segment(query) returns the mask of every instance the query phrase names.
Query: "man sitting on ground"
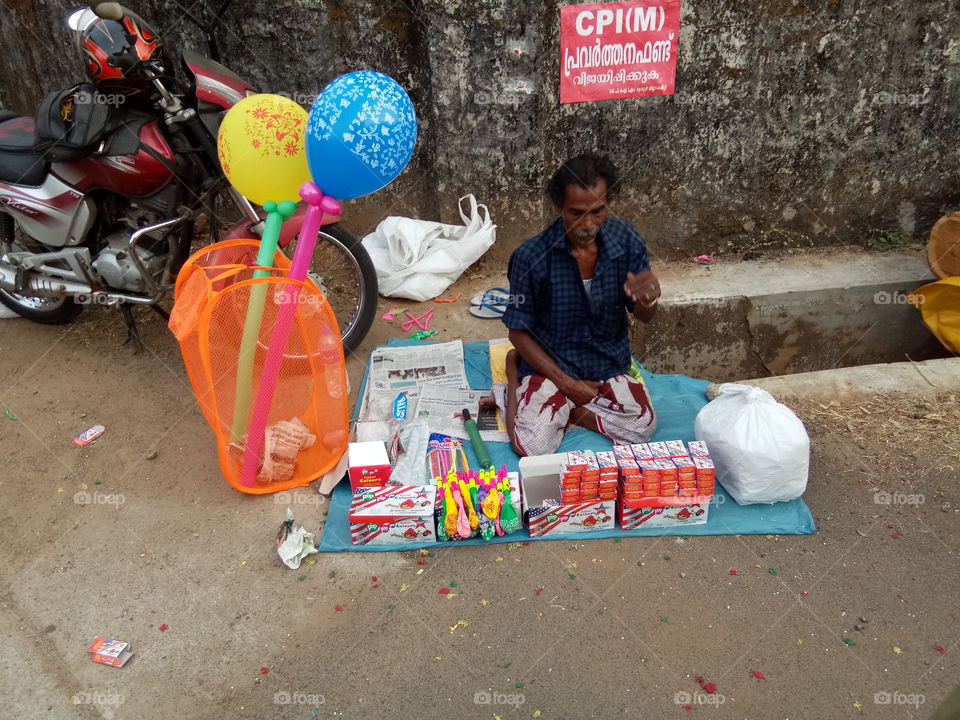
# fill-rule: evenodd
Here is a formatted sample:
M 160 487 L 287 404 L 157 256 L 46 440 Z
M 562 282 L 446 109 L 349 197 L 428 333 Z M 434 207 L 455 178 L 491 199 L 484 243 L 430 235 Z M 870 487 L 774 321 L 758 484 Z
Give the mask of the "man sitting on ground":
M 547 184 L 547 193 L 561 216 L 537 236 L 524 243 L 512 253 L 507 270 L 511 295 L 503 320 L 515 349 L 508 354 L 507 426 L 514 449 L 520 456 L 555 453 L 567 426 L 578 425 L 600 433 L 619 443 L 647 442 L 656 427 L 655 415 L 645 385 L 627 374 L 631 366 L 627 311 L 646 324 L 653 317 L 660 294 L 659 282 L 649 267 L 644 240 L 632 225 L 619 218 L 607 218 L 608 200 L 618 185 L 617 171 L 607 158 L 587 153 L 567 161 Z

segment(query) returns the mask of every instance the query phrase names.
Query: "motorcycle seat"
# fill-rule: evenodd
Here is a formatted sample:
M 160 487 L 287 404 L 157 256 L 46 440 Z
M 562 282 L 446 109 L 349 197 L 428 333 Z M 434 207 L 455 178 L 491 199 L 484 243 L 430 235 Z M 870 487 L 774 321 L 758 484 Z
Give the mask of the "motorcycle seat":
M 34 147 L 36 125 L 33 117 L 12 115 L 4 111 L 0 111 L 0 173 L 0 181 L 23 185 L 38 186 L 43 183 L 49 169 L 50 164 Z

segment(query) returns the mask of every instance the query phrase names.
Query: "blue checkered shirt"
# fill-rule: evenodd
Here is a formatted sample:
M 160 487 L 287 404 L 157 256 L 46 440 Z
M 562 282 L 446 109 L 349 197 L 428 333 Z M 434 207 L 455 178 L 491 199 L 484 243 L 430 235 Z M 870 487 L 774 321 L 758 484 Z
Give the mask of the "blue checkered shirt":
M 511 256 L 508 267 L 511 300 L 502 319 L 507 328 L 528 331 L 564 372 L 576 379 L 602 381 L 627 372 L 631 363 L 627 312 L 633 309 L 633 303 L 622 289 L 628 272 L 637 273 L 650 268 L 644 240 L 633 226 L 620 218 L 608 218 L 601 227 L 598 238 L 599 253 L 588 295 L 576 261 L 567 243 L 562 220 L 558 219 L 538 235 L 519 246 Z M 524 359 L 518 368 L 520 377 L 538 374 Z

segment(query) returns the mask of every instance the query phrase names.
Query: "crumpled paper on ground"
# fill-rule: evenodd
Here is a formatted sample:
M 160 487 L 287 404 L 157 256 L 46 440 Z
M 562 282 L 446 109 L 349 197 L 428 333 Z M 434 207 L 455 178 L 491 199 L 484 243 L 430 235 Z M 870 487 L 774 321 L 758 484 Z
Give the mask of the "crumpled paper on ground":
M 306 556 L 318 552 L 313 534 L 308 532 L 301 526 L 294 526 L 294 514 L 288 507 L 287 512 L 287 518 L 282 524 L 279 529 L 276 543 L 279 556 L 286 566 L 291 569 L 298 569 L 302 561 Z

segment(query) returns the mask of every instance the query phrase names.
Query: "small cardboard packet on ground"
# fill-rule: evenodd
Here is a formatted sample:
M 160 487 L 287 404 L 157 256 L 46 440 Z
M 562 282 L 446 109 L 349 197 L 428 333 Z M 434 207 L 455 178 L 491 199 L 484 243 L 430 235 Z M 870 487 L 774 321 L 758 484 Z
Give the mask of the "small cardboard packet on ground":
M 88 649 L 91 654 L 91 659 L 97 663 L 113 667 L 122 667 L 129 659 L 132 655 L 133 651 L 129 649 L 129 643 L 101 636 L 97 636 L 92 642 Z

